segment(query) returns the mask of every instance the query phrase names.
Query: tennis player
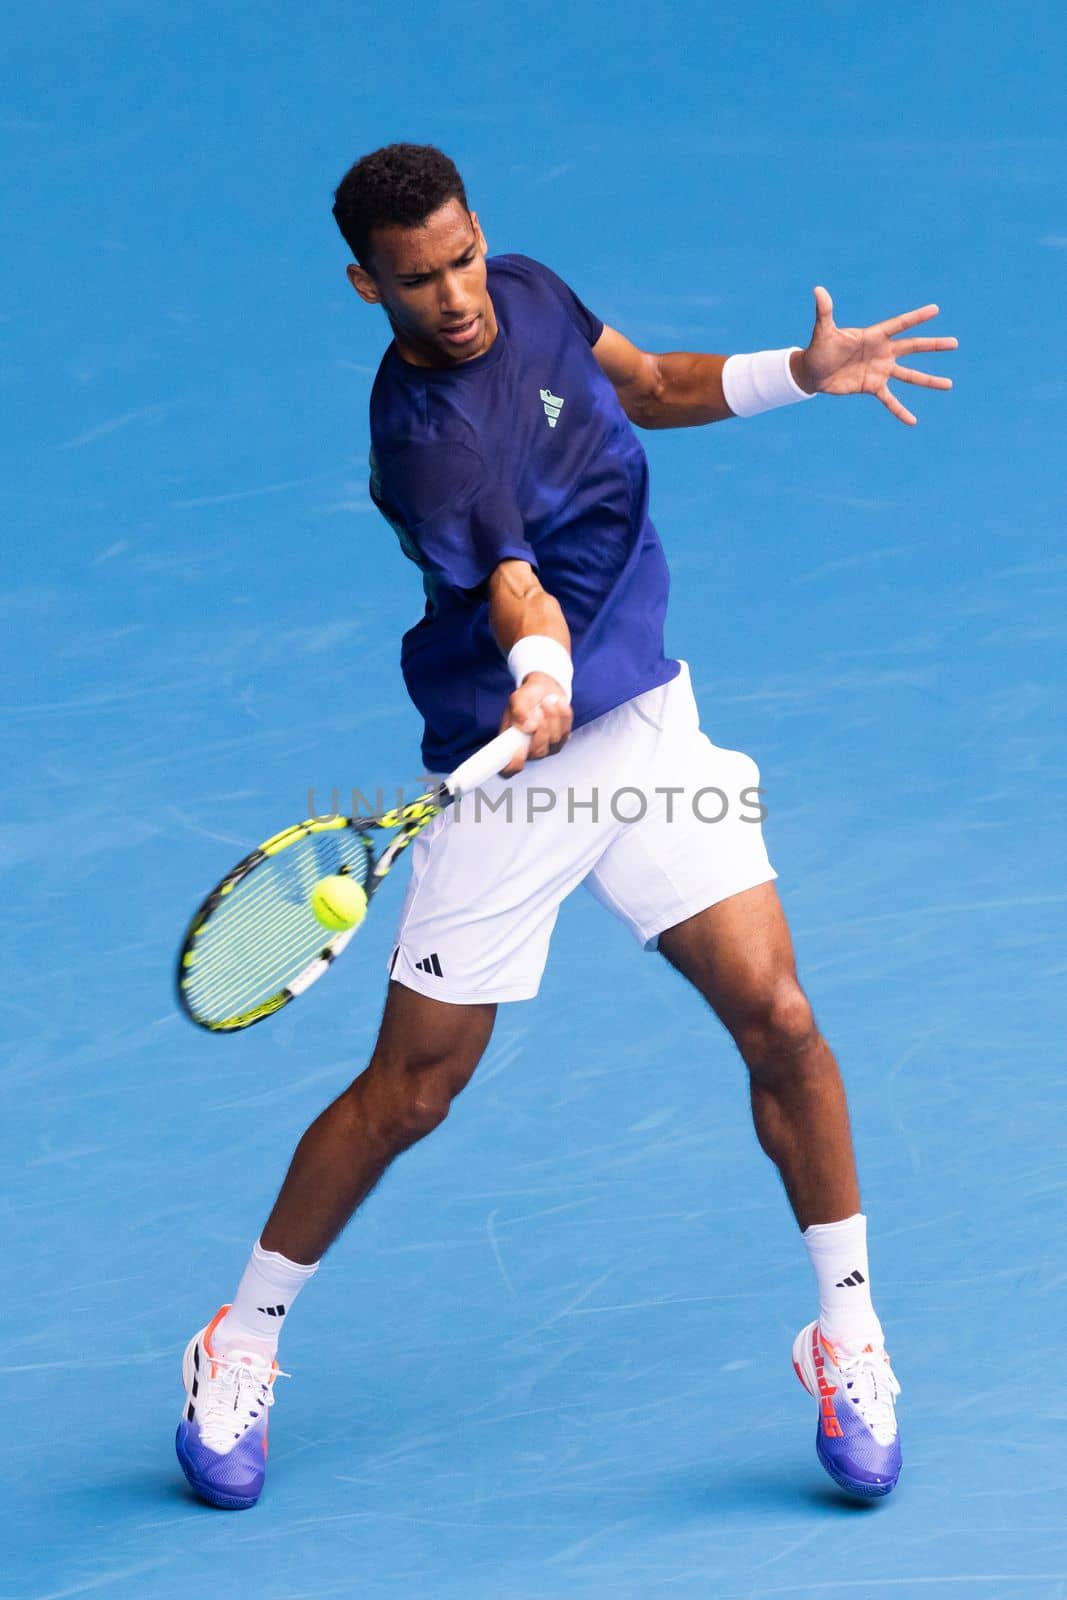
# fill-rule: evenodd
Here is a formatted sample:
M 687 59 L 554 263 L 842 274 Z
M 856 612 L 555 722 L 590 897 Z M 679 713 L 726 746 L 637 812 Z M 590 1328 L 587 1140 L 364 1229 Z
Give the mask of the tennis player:
M 332 212 L 354 258 L 347 275 L 362 302 L 383 308 L 393 333 L 371 392 L 371 495 L 423 577 L 425 613 L 402 641 L 404 681 L 426 725 L 422 753 L 429 772 L 445 773 L 504 726 L 517 725 L 531 736 L 530 749 L 482 792 L 439 816 L 416 841 L 379 1036 L 368 1067 L 306 1130 L 234 1297 L 188 1344 L 178 1455 L 190 1483 L 207 1502 L 232 1509 L 254 1505 L 262 1488 L 279 1331 L 324 1253 L 395 1157 L 440 1125 L 489 1043 L 498 1004 L 536 996 L 560 902 L 580 884 L 696 987 L 731 1034 L 749 1073 L 755 1133 L 779 1172 L 815 1274 L 819 1314 L 796 1336 L 795 1371 L 817 1403 L 817 1451 L 824 1468 L 845 1491 L 870 1498 L 891 1492 L 902 1466 L 894 1403 L 899 1392 L 872 1300 L 867 1244 L 841 1074 L 796 975 L 792 945 L 762 836 L 756 763 L 746 754 L 716 746 L 701 730 L 688 670 L 663 649 L 669 572 L 649 511 L 648 462 L 635 430 L 695 426 L 810 402 L 815 395 L 872 395 L 905 425 L 916 422 L 887 381 L 948 390 L 951 382 L 899 364 L 914 354 L 955 349 L 956 339 L 911 334 L 939 311 L 930 304 L 863 329 L 836 327 L 829 292 L 815 288 L 815 328 L 807 346 L 740 354 L 647 353 L 602 321 L 545 265 L 519 254 L 492 255 L 455 165 L 435 147 L 398 143 L 363 157 L 339 183 Z

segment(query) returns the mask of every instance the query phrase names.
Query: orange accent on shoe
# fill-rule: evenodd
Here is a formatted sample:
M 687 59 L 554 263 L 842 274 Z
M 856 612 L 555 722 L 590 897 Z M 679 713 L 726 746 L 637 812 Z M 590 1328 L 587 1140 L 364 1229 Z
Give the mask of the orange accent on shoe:
M 231 1308 L 229 1304 L 222 1306 L 204 1332 L 202 1339 L 204 1351 L 211 1363 L 211 1379 L 217 1378 L 217 1358 L 211 1347 L 211 1338 L 219 1324 Z
M 843 1437 L 843 1431 L 837 1416 L 833 1398 L 837 1391 L 837 1387 L 829 1383 L 825 1373 L 825 1360 L 823 1349 L 833 1361 L 835 1357 L 833 1346 L 822 1335 L 816 1323 L 812 1343 L 812 1350 L 815 1373 L 820 1399 L 820 1410 L 822 1431 L 828 1437 Z
M 210 1340 L 216 1329 L 231 1307 L 228 1303 L 220 1308 L 202 1335 L 202 1342 L 205 1354 L 211 1363 L 211 1379 L 217 1378 L 217 1369 L 219 1357 L 211 1347 Z M 268 1383 L 271 1388 L 280 1369 L 276 1359 L 271 1362 L 271 1370 Z M 266 1449 L 264 1444 L 264 1454 Z

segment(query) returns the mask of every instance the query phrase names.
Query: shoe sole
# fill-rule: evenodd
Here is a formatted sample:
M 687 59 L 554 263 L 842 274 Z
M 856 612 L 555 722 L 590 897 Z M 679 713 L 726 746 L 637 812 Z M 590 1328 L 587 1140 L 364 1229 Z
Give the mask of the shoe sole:
M 824 1454 L 821 1444 L 821 1431 L 817 1433 L 816 1452 L 821 1465 L 838 1487 L 854 1497 L 865 1500 L 882 1498 L 891 1493 L 898 1483 L 898 1477 L 878 1483 L 852 1479 Z
M 197 1476 L 195 1467 L 184 1451 L 181 1427 L 180 1423 L 175 1440 L 176 1456 L 190 1486 L 201 1500 L 216 1508 L 230 1510 L 249 1509 L 257 1505 L 259 1494 L 250 1497 L 227 1493 L 204 1484 Z

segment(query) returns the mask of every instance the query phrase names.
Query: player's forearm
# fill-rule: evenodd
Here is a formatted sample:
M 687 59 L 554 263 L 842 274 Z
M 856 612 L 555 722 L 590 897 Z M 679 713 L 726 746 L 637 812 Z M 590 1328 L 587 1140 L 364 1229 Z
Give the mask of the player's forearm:
M 503 716 L 500 729 L 516 726 L 531 737 L 526 754 L 519 752 L 502 772 L 509 777 L 522 769 L 527 759 L 539 759 L 558 749 L 571 732 L 573 716 L 570 703 L 573 676 L 569 630 L 559 603 L 543 589 L 531 565 L 510 559 L 499 564 L 489 579 L 489 622 L 497 644 L 506 657 L 516 685 Z
M 734 415 L 725 398 L 722 375 L 728 356 L 687 352 L 669 352 L 656 356 L 659 379 L 655 393 L 643 398 L 631 420 L 646 428 L 655 429 L 695 426 L 728 419 Z M 815 386 L 807 381 L 803 366 L 803 351 L 795 350 L 790 358 L 790 371 L 797 386 L 812 393 Z
M 498 566 L 489 579 L 489 618 L 491 630 L 501 652 L 507 656 L 520 638 L 536 635 L 553 639 L 570 654 L 570 638 L 569 629 L 558 601 L 543 588 L 532 568 L 526 563 L 518 561 L 505 561 Z

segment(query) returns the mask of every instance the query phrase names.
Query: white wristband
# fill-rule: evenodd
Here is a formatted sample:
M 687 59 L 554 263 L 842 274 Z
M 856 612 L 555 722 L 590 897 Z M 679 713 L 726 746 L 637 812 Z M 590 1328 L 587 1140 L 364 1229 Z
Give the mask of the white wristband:
M 573 664 L 569 654 L 562 644 L 548 636 L 530 635 L 519 639 L 508 654 L 507 664 L 518 687 L 530 672 L 542 672 L 555 679 L 563 689 L 566 703 L 570 704 L 573 675 Z
M 747 417 L 772 409 L 816 397 L 797 385 L 790 370 L 790 356 L 799 346 L 781 350 L 767 351 L 729 356 L 722 371 L 722 387 L 727 404 L 736 416 Z

